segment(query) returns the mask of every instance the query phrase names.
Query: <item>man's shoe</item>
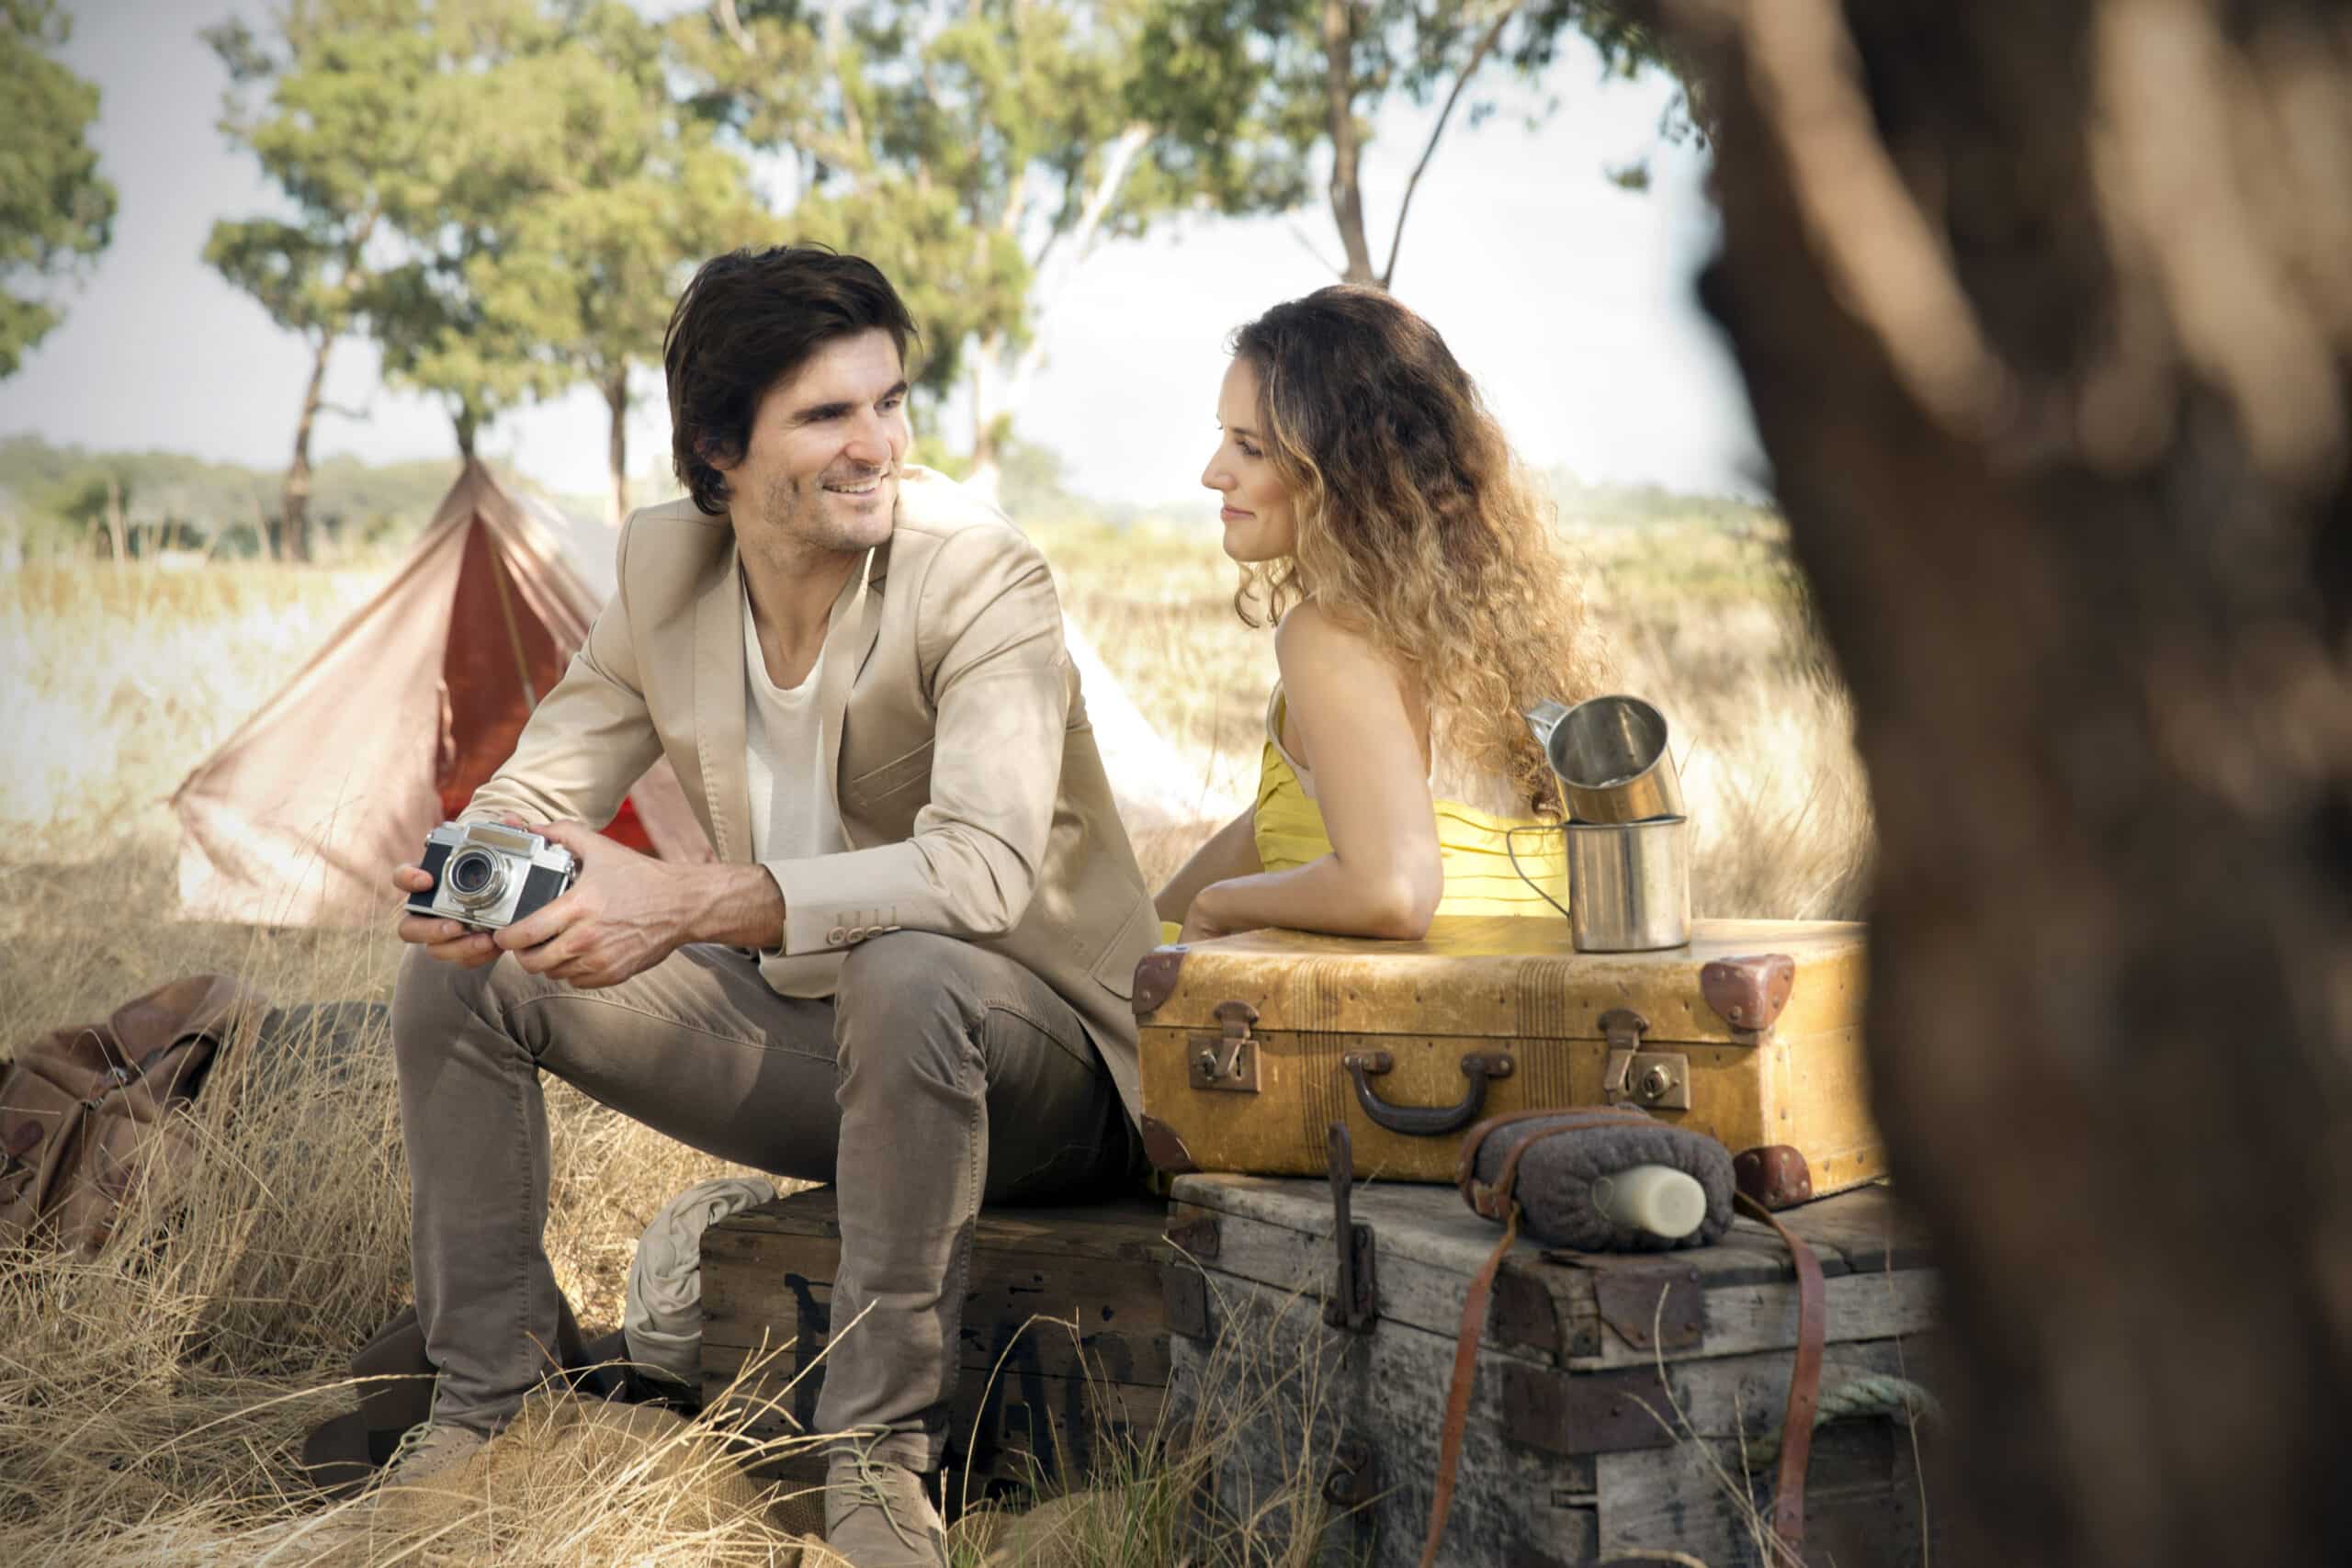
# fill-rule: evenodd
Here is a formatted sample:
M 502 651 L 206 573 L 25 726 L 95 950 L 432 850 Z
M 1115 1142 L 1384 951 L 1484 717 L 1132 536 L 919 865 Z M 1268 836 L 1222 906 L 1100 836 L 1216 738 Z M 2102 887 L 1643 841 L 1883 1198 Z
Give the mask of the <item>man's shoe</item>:
M 486 1447 L 487 1438 L 468 1428 L 428 1421 L 412 1427 L 403 1435 L 386 1465 L 383 1486 L 386 1490 L 418 1486 L 430 1487 L 442 1482 Z
M 836 1453 L 829 1461 L 825 1501 L 826 1547 L 857 1568 L 947 1568 L 944 1526 L 915 1472 L 858 1453 Z

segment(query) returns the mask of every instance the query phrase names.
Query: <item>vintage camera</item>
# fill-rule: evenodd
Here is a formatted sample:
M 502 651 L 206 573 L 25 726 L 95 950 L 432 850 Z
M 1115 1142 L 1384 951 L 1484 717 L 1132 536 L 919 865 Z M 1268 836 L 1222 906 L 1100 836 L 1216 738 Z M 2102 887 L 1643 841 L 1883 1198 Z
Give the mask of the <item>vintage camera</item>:
M 429 832 L 420 867 L 435 880 L 434 888 L 412 895 L 406 907 L 412 913 L 452 919 L 481 931 L 504 928 L 538 910 L 571 886 L 578 876 L 578 863 L 570 851 L 536 834 L 494 823 L 445 822 Z

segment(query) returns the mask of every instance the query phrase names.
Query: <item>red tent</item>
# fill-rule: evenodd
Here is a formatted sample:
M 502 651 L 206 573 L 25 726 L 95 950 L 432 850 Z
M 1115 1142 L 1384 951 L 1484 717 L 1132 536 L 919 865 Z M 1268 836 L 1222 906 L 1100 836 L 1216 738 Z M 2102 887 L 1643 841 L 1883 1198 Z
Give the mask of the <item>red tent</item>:
M 427 529 L 379 593 L 345 623 L 304 668 L 187 776 L 172 800 L 182 825 L 179 886 L 183 917 L 271 924 L 349 924 L 386 918 L 395 898 L 386 876 L 392 864 L 416 859 L 427 830 L 456 813 L 509 754 L 532 705 L 554 685 L 586 634 L 601 598 L 591 581 L 609 583 L 611 538 L 574 542 L 581 528 L 541 502 L 507 491 L 479 461 L 469 459 Z M 665 761 L 639 783 L 606 833 L 666 859 L 709 860 L 712 852 Z

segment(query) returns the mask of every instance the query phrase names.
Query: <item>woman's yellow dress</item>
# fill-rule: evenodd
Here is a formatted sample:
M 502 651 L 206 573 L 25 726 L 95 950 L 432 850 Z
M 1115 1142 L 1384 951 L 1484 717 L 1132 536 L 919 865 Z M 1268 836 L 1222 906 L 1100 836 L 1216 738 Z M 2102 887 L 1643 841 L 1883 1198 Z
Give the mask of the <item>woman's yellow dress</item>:
M 1433 804 L 1443 873 L 1443 892 L 1436 912 L 1442 916 L 1557 916 L 1559 912 L 1526 880 L 1531 878 L 1564 909 L 1569 902 L 1564 842 L 1555 824 L 1535 817 L 1508 818 L 1453 799 L 1438 798 Z M 1298 868 L 1331 853 L 1333 848 L 1313 789 L 1312 773 L 1289 754 L 1280 739 L 1285 705 L 1279 682 L 1270 697 L 1253 824 L 1259 861 L 1267 873 Z M 1163 921 L 1163 942 L 1178 941 L 1179 925 Z M 1508 831 L 1527 829 L 1507 841 Z M 1520 870 L 1512 869 L 1512 849 Z

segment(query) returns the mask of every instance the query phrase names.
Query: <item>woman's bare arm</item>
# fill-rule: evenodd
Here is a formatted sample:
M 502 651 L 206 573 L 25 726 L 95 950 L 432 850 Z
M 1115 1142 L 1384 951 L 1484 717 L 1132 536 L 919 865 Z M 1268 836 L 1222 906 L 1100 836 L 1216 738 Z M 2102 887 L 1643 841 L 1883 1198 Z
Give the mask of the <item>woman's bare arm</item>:
M 1198 890 L 1185 917 L 1187 937 L 1203 937 L 1268 926 L 1386 938 L 1417 939 L 1424 934 L 1442 893 L 1442 869 L 1429 785 L 1426 748 L 1413 724 L 1394 662 L 1367 638 L 1340 626 L 1309 604 L 1285 616 L 1275 644 L 1290 715 L 1298 732 L 1334 852 L 1294 870 L 1234 876 Z
M 1254 807 L 1246 808 L 1202 844 L 1155 896 L 1155 905 L 1160 919 L 1182 924 L 1193 900 L 1203 887 L 1220 881 L 1254 874 L 1261 870 L 1254 837 Z

